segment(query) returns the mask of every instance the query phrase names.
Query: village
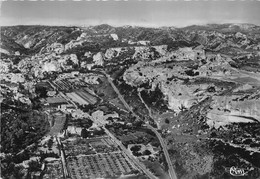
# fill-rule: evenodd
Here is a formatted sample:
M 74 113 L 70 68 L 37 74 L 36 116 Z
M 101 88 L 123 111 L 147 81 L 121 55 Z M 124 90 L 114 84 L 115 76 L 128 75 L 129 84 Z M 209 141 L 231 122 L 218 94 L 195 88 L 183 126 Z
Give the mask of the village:
M 154 135 L 148 134 L 146 129 L 137 120 L 136 125 L 133 119 L 127 117 L 129 115 L 125 109 L 120 109 L 121 106 L 114 102 L 113 95 L 108 98 L 103 95 L 99 96 L 101 90 L 100 85 L 105 83 L 106 78 L 101 73 L 80 73 L 74 71 L 70 73 L 60 74 L 55 80 L 37 80 L 35 83 L 35 91 L 39 97 L 39 105 L 47 116 L 50 127 L 49 131 L 38 143 L 33 156 L 17 165 L 24 167 L 25 171 L 29 170 L 31 162 L 36 162 L 39 167 L 34 169 L 30 174 L 32 178 L 71 178 L 75 179 L 80 178 L 107 178 L 123 176 L 127 178 L 137 177 L 144 177 L 144 168 L 150 173 L 158 175 L 165 175 L 160 163 L 161 159 L 160 144 Z M 154 161 L 161 171 L 150 166 Z M 111 90 L 112 88 L 107 87 L 102 90 Z

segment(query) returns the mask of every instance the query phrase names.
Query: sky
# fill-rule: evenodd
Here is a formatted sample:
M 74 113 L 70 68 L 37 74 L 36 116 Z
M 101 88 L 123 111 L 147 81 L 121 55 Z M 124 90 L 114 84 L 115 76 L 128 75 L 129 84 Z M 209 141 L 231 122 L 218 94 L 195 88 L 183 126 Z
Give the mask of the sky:
M 5 1 L 1 3 L 0 26 L 9 25 L 70 25 L 85 26 L 103 24 L 107 24 L 115 26 L 121 26 L 125 25 L 158 27 L 159 26 L 169 26 L 182 27 L 190 25 L 201 25 L 213 23 L 250 23 L 260 25 L 260 0 L 236 0 L 232 1 L 222 0 L 196 0 L 188 1 L 180 0 L 176 1 L 162 0 L 158 1 L 154 0 L 146 1 L 148 0 L 138 0 L 118 1 L 112 0 L 104 1 L 100 0 L 84 1 L 72 1 L 68 0 L 64 1 L 23 1 Z

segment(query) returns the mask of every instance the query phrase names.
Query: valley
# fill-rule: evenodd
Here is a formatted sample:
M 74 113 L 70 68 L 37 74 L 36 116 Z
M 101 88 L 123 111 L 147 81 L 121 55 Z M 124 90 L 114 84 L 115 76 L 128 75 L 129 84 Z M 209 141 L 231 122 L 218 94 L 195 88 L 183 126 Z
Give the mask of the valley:
M 230 171 L 231 167 L 244 168 L 248 178 L 260 178 L 260 166 L 258 162 L 260 158 L 260 46 L 260 26 L 249 24 L 219 24 L 197 25 L 180 28 L 170 27 L 153 28 L 134 26 L 115 27 L 105 24 L 93 26 L 9 26 L 1 27 L 0 66 L 1 93 L 0 97 L 1 107 L 1 178 L 74 178 L 120 178 L 124 179 L 139 178 L 167 179 L 214 178 L 232 178 Z

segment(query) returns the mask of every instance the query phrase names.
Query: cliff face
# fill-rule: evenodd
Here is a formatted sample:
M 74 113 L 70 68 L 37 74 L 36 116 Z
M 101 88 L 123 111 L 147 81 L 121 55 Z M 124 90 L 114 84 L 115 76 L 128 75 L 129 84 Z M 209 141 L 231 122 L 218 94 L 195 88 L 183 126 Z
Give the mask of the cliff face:
M 168 68 L 158 67 L 151 66 L 139 63 L 137 65 L 130 68 L 125 72 L 124 77 L 126 83 L 132 86 L 138 87 L 142 87 L 143 84 L 149 83 L 149 86 L 151 86 L 150 90 L 154 90 L 158 86 L 161 91 L 165 96 L 165 99 L 168 103 L 168 107 L 178 113 L 182 106 L 189 108 L 192 104 L 192 103 L 196 101 L 196 96 L 192 94 L 197 88 L 196 86 L 188 85 L 184 84 L 182 79 L 173 79 L 174 75 L 178 75 L 177 73 L 178 67 L 173 70 Z
M 126 83 L 137 88 L 143 89 L 143 86 L 150 86 L 149 90 L 154 91 L 157 86 L 164 95 L 164 100 L 167 101 L 168 108 L 178 114 L 184 109 L 189 109 L 207 97 L 213 97 L 213 102 L 211 105 L 212 110 L 209 110 L 207 117 L 209 119 L 208 124 L 212 127 L 217 127 L 235 122 L 256 122 L 253 120 L 259 120 L 259 107 L 260 103 L 259 98 L 255 92 L 245 99 L 238 92 L 247 95 L 247 91 L 253 88 L 248 83 L 252 80 L 255 80 L 259 77 L 256 73 L 254 76 L 247 74 L 232 67 L 229 63 L 232 62 L 231 58 L 223 56 L 219 54 L 206 54 L 200 50 L 194 50 L 190 48 L 185 48 L 175 51 L 166 53 L 167 55 L 156 60 L 147 62 L 141 61 L 127 69 L 124 74 L 123 77 Z M 240 77 L 246 77 L 251 80 L 248 81 L 239 81 Z M 229 96 L 225 96 L 227 92 L 230 92 Z M 223 106 L 223 101 L 225 101 L 225 106 Z M 253 107 L 250 111 L 249 109 Z
M 252 123 L 259 122 L 260 120 L 260 104 L 259 91 L 257 92 L 252 94 L 249 93 L 245 95 L 237 94 L 236 93 L 231 96 L 214 96 L 213 99 L 212 108 L 207 114 L 209 126 L 213 127 L 218 128 L 223 125 L 226 125 L 230 123 L 246 123 L 250 122 Z M 240 92 L 248 90 L 250 90 L 246 88 L 245 90 L 241 90 Z

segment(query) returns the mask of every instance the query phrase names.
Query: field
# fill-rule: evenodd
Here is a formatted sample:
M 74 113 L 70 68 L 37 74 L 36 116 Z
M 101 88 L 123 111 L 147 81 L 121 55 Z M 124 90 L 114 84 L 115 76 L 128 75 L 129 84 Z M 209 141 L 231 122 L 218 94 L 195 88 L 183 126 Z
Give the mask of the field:
M 66 116 L 62 114 L 58 115 L 54 115 L 55 121 L 55 122 L 49 133 L 49 135 L 55 135 L 59 134 L 64 127 L 64 125 L 66 121 Z
M 90 145 L 94 148 L 97 153 L 107 153 L 111 152 L 118 151 L 118 149 L 111 140 L 110 138 L 102 138 L 101 140 L 97 141 L 90 142 Z
M 84 154 L 84 155 L 95 154 L 95 150 L 94 152 L 90 145 L 86 143 L 82 144 L 78 144 L 77 142 L 76 146 L 74 142 L 70 142 L 68 143 L 62 143 L 64 144 L 64 148 L 66 156 L 75 156 L 79 155 Z
M 86 101 L 88 101 L 88 103 L 93 104 L 95 104 L 97 101 L 96 97 L 95 97 L 86 91 L 84 90 L 76 90 L 75 93 Z
M 155 175 L 156 176 L 161 179 L 170 179 L 170 178 L 166 172 L 164 170 L 161 165 L 157 162 L 151 162 L 147 160 L 142 162 L 147 166 L 145 167 L 149 168 Z
M 59 90 L 64 91 L 68 91 L 74 88 L 74 86 L 70 81 L 62 79 L 62 80 L 53 81 L 53 83 Z
M 108 100 L 108 101 L 113 99 L 116 98 L 117 98 L 117 94 L 114 91 L 112 87 L 109 83 L 105 77 L 100 77 L 100 82 L 101 80 L 100 84 L 92 85 L 91 86 L 94 90 L 97 95 L 101 97 L 102 97 L 103 100 Z
M 55 163 L 50 163 L 46 165 L 46 169 L 47 168 L 44 172 L 43 179 L 61 179 L 65 178 L 63 176 L 62 166 L 61 162 L 53 162 Z
M 47 82 L 41 81 L 43 82 L 39 82 L 36 84 L 36 88 L 45 88 L 49 91 L 53 90 L 53 89 L 49 83 Z
M 137 169 L 121 152 L 116 152 L 118 153 L 101 154 L 91 155 L 76 157 L 70 157 L 67 159 L 68 163 L 68 168 L 72 179 L 85 178 L 94 178 L 117 177 L 121 175 L 129 175 L 133 174 L 138 173 Z
M 106 137 L 101 137 L 103 138 L 86 139 L 82 139 L 78 138 L 72 141 L 65 141 L 63 142 L 66 156 L 72 156 L 83 155 L 87 155 L 101 153 L 106 153 L 118 151 L 118 149 L 111 140 L 110 138 Z
M 67 104 L 67 102 L 64 98 L 60 97 L 48 97 L 47 99 L 46 97 L 46 102 L 52 105 L 54 105 L 57 104 L 55 105 L 62 104 Z
M 127 135 L 122 135 L 117 137 L 120 139 L 120 141 L 124 142 L 137 140 L 139 137 L 143 137 L 144 138 L 147 134 L 143 132 L 138 131 L 134 133 L 129 132 Z
M 89 103 L 77 94 L 74 92 L 70 92 L 72 93 L 66 93 L 67 96 L 75 102 L 81 105 L 88 105 Z
M 78 80 L 73 79 L 69 79 L 70 78 L 66 79 L 62 79 L 54 81 L 52 83 L 58 90 L 63 91 L 70 91 L 75 89 L 79 89 L 81 87 L 85 87 L 86 85 L 86 83 Z
M 67 93 L 65 94 L 75 102 L 79 103 L 81 105 L 95 104 L 97 102 L 97 98 L 92 95 L 88 92 L 84 90 L 76 90 L 70 93 Z
M 74 127 L 87 128 L 91 127 L 93 123 L 93 121 L 91 121 L 91 120 L 87 118 L 82 118 L 84 119 L 78 118 L 80 119 L 69 120 L 68 122 L 68 126 Z
M 141 144 L 148 145 L 146 144 L 151 143 L 151 145 L 156 146 L 158 145 L 158 141 L 156 137 L 155 137 L 150 134 L 143 131 L 128 131 L 127 134 L 119 134 L 122 132 L 118 132 L 121 130 L 117 130 L 116 135 L 121 142 L 126 146 L 129 144 L 138 144 L 143 143 Z

